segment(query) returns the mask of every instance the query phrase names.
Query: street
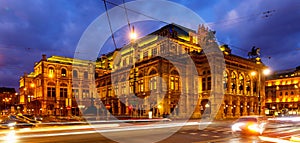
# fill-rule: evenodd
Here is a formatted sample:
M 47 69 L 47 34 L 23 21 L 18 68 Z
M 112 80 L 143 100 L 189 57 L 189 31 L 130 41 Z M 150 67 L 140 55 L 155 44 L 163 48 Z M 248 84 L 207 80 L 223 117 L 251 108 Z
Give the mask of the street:
M 199 130 L 199 122 L 195 121 L 190 121 L 186 123 L 178 121 L 172 121 L 170 122 L 146 123 L 120 124 L 116 123 L 96 125 L 91 126 L 87 125 L 60 126 L 48 127 L 27 128 L 11 130 L 1 130 L 0 135 L 1 135 L 0 142 L 19 143 L 63 143 L 111 143 L 122 142 L 127 143 L 144 142 L 175 143 L 207 143 L 211 142 L 218 143 L 241 143 L 256 142 L 254 143 L 263 142 L 280 142 L 289 141 L 291 137 L 300 134 L 300 130 L 298 124 L 286 123 L 269 123 L 265 132 L 261 136 L 241 135 L 233 135 L 231 132 L 231 121 L 217 121 L 209 123 L 200 123 L 206 127 L 202 130 Z M 184 127 L 179 128 L 184 125 Z

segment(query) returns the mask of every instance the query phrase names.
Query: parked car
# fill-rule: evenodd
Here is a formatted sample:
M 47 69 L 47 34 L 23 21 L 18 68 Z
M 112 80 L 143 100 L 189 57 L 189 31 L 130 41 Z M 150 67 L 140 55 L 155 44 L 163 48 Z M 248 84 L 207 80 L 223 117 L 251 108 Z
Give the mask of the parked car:
M 234 134 L 238 133 L 245 134 L 261 135 L 265 130 L 267 122 L 268 122 L 267 118 L 263 116 L 242 116 L 234 122 L 231 128 L 232 129 L 232 133 Z

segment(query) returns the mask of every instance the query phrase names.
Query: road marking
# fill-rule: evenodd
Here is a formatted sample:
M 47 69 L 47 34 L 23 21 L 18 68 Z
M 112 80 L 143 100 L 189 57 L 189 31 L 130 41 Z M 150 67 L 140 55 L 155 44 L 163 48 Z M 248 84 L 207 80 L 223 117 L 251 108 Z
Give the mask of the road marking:
M 197 133 L 189 133 L 192 135 L 197 135 Z
M 208 136 L 208 134 L 202 134 L 199 136 Z
M 211 137 L 217 138 L 221 137 L 219 136 L 213 136 Z

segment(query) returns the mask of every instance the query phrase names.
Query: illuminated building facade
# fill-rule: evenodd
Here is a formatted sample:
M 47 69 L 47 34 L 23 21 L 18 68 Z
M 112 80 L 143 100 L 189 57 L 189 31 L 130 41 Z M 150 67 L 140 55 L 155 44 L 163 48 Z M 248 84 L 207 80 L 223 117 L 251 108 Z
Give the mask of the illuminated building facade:
M 259 57 L 249 59 L 238 56 L 232 54 L 230 49 L 227 45 L 217 46 L 223 56 L 215 58 L 225 58 L 225 69 L 222 74 L 212 75 L 211 67 L 202 47 L 204 41 L 213 33 L 201 24 L 197 32 L 174 24 L 169 24 L 154 32 L 142 38 L 133 41 L 121 48 L 113 51 L 100 57 L 93 63 L 89 61 L 76 60 L 69 58 L 54 56 L 47 59 L 45 54 L 40 62 L 36 63 L 34 67 L 34 72 L 28 75 L 24 75 L 20 80 L 20 103 L 24 105 L 24 112 L 34 111 L 35 114 L 52 115 L 79 115 L 78 106 L 83 111 L 89 107 L 93 106 L 98 108 L 100 113 L 106 112 L 105 107 L 113 115 L 117 117 L 148 117 L 151 112 L 154 117 L 160 117 L 167 114 L 173 117 L 184 118 L 192 116 L 192 118 L 211 117 L 213 111 L 217 113 L 215 118 L 235 118 L 243 115 L 264 114 L 265 96 L 264 88 L 265 84 L 265 77 L 262 73 L 266 67 L 261 63 Z M 190 68 L 190 65 L 195 66 L 196 73 L 194 79 L 186 76 Z M 213 93 L 223 91 L 222 101 L 218 102 L 212 98 Z M 213 82 L 213 78 L 223 79 L 223 81 Z M 206 43 L 216 44 L 215 38 Z M 187 56 L 193 61 L 188 64 L 186 62 Z M 216 108 L 218 103 L 221 108 Z M 210 57 L 214 56 L 213 52 Z
M 0 87 L 0 109 L 1 115 L 7 114 L 12 112 L 14 113 L 17 108 L 16 109 L 18 102 L 18 97 L 19 97 L 14 88 Z
M 50 115 L 62 116 L 71 115 L 80 115 L 79 108 L 83 111 L 89 107 L 92 103 L 93 97 L 96 96 L 94 84 L 95 80 L 95 76 L 98 76 L 98 71 L 96 67 L 96 64 L 90 61 L 82 60 L 75 60 L 71 58 L 62 57 L 58 56 L 52 56 L 48 58 L 44 54 L 41 60 L 34 65 L 34 70 L 31 74 L 26 74 L 20 78 L 20 104 L 23 104 L 22 109 L 23 113 L 33 114 Z
M 261 63 L 259 57 L 252 59 L 248 59 L 231 54 L 231 50 L 226 44 L 219 47 L 223 53 L 225 60 L 226 69 L 223 74 L 224 80 L 224 82 L 212 83 L 212 77 L 208 60 L 201 47 L 201 42 L 208 34 L 209 30 L 203 26 L 199 26 L 198 32 L 174 24 L 170 24 L 152 33 L 108 54 L 102 56 L 97 60 L 102 64 L 102 68 L 111 71 L 96 79 L 97 90 L 101 100 L 114 116 L 122 116 L 147 117 L 150 110 L 155 118 L 165 114 L 180 118 L 186 114 L 178 114 L 193 110 L 192 118 L 198 118 L 208 116 L 214 109 L 214 101 L 210 101 L 210 97 L 212 90 L 216 86 L 224 87 L 224 96 L 221 107 L 218 111 L 216 118 L 235 118 L 244 115 L 264 114 L 265 95 L 264 86 L 265 77 L 262 73 L 266 67 Z M 198 75 L 196 79 L 190 79 L 179 76 L 188 68 L 186 64 L 182 62 L 181 58 L 184 54 L 188 54 L 191 58 L 196 66 Z M 183 83 L 195 81 L 199 83 L 197 88 L 187 86 Z M 134 95 L 143 100 L 129 100 Z M 175 59 L 172 64 L 163 56 Z M 174 61 L 180 68 L 174 66 Z M 194 98 L 195 93 L 198 98 Z M 196 92 L 191 90 L 197 89 Z M 179 100 L 184 101 L 179 103 Z
M 299 98 L 300 92 L 299 88 L 300 84 L 300 66 L 299 66 L 295 69 L 287 70 L 275 72 L 271 76 L 270 75 L 266 81 L 266 106 L 268 110 L 267 110 L 266 114 L 269 115 L 281 116 L 292 115 L 299 115 L 300 109 L 300 103 Z

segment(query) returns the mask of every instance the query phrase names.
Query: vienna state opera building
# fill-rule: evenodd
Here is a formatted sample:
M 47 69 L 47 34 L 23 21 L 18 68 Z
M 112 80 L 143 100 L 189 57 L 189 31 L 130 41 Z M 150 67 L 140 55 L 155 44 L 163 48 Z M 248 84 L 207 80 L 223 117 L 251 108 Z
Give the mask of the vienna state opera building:
M 201 24 L 197 31 L 174 24 L 169 24 L 139 39 L 133 40 L 128 44 L 109 53 L 102 55 L 95 61 L 89 61 L 57 56 L 47 58 L 44 54 L 41 60 L 34 65 L 34 72 L 25 75 L 20 78 L 20 112 L 36 114 L 60 116 L 81 115 L 88 112 L 93 113 L 93 109 L 97 109 L 95 115 L 106 115 L 109 111 L 112 116 L 119 117 L 148 118 L 150 113 L 154 119 L 166 115 L 175 118 L 203 118 L 207 117 L 220 119 L 225 118 L 235 118 L 245 115 L 252 115 L 265 114 L 265 76 L 263 72 L 266 67 L 261 61 L 258 52 L 246 58 L 232 54 L 228 45 L 218 45 L 215 38 L 215 33 Z

